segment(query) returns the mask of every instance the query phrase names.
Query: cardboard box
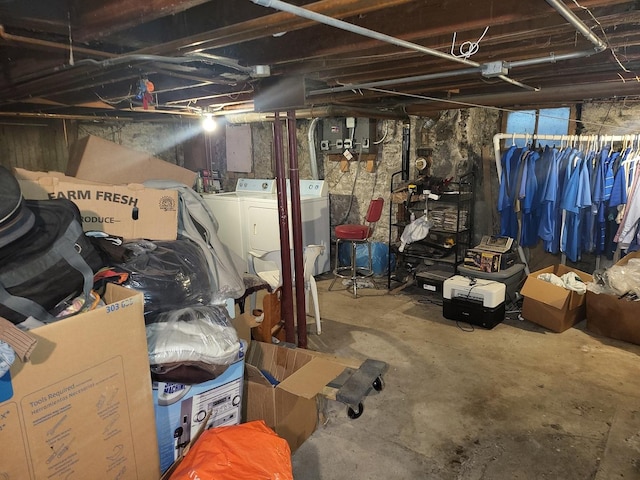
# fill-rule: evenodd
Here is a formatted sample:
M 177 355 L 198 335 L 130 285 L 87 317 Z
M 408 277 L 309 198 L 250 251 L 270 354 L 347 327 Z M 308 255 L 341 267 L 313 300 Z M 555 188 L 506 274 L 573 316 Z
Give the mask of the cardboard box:
M 585 318 L 585 301 L 586 295 L 581 295 L 574 291 L 563 288 L 537 278 L 540 273 L 553 273 L 558 276 L 574 271 L 586 283 L 592 281 L 592 276 L 584 272 L 570 268 L 564 265 L 554 265 L 529 274 L 520 292 L 524 296 L 522 315 L 525 319 L 558 333 L 563 332 Z
M 466 252 L 463 264 L 466 267 L 489 273 L 498 272 L 509 268 L 516 264 L 517 259 L 518 260 L 516 252 L 507 252 L 503 253 L 477 249 L 468 249 Z
M 640 306 L 640 301 L 630 301 L 626 298 L 620 298 L 616 295 L 600 294 L 588 291 L 586 302 L 587 330 L 596 334 L 640 345 L 640 318 L 638 314 Z M 640 258 L 640 252 L 633 252 L 620 260 L 616 265 L 622 266 L 627 264 L 631 258 Z
M 313 354 L 304 349 L 292 348 L 253 341 L 245 360 L 246 379 L 246 421 L 262 420 L 280 436 L 286 439 L 293 453 L 315 430 L 318 420 L 318 408 L 316 396 L 324 391 L 324 387 L 344 371 L 345 366 L 339 362 Z M 276 381 L 277 385 L 272 384 L 264 372 L 268 373 Z
M 143 294 L 109 284 L 105 296 L 107 306 L 31 330 L 38 343 L 28 363 L 16 361 L 0 383 L 0 478 L 31 479 L 95 478 L 130 478 L 151 479 L 160 477 L 159 467 L 143 309 Z
M 465 255 L 464 261 L 464 265 L 470 268 L 474 268 L 484 272 L 495 272 L 500 271 L 502 254 L 494 252 L 484 251 L 472 249 L 468 249 Z
M 129 239 L 173 240 L 177 239 L 178 203 L 178 193 L 174 190 L 161 190 L 147 188 L 140 184 L 118 185 L 110 185 L 80 180 L 57 172 L 37 172 L 16 168 L 16 175 L 21 187 L 23 195 L 26 199 L 41 200 L 60 198 L 66 198 L 73 201 L 80 209 L 84 231 L 98 230 Z
M 153 400 L 161 471 L 165 472 L 181 455 L 183 450 L 196 435 L 200 429 L 239 424 L 241 420 L 244 368 L 244 361 L 240 360 L 229 366 L 223 374 L 212 380 L 195 385 L 155 382 L 153 386 Z
M 134 150 L 95 136 L 89 136 L 79 140 L 73 145 L 67 167 L 66 174 L 80 179 L 109 184 L 116 184 L 143 183 L 148 180 L 173 180 L 192 187 L 197 177 L 197 173 L 154 157 L 147 153 Z

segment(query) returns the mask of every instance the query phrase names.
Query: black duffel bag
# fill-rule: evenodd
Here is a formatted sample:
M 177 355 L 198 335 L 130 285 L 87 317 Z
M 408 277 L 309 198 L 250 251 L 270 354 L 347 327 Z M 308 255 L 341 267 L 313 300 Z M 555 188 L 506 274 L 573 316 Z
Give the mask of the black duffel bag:
M 28 200 L 23 203 L 35 216 L 34 226 L 25 234 L 16 240 L 0 248 L 0 315 L 16 324 L 31 316 L 40 321 L 47 323 L 55 320 L 55 307 L 74 296 L 84 294 L 84 299 L 88 300 L 93 283 L 93 274 L 103 266 L 102 259 L 82 230 L 80 212 L 74 203 L 66 199 L 41 200 Z
M 123 244 L 132 253 L 127 260 L 116 266 L 128 273 L 128 280 L 121 285 L 143 293 L 145 323 L 153 322 L 159 313 L 189 306 L 208 305 L 212 299 L 211 284 L 207 261 L 201 248 L 194 242 L 188 239 L 180 239 L 171 241 L 154 241 L 140 240 Z

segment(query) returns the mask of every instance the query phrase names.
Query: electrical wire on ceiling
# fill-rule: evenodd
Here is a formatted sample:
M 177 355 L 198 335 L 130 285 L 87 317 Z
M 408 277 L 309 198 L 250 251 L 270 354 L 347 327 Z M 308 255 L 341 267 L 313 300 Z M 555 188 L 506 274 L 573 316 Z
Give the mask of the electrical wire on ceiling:
M 604 38 L 606 44 L 612 55 L 622 70 L 627 73 L 631 73 L 631 71 L 629 70 L 622 64 L 613 48 L 611 46 L 605 31 L 601 24 L 593 14 L 590 9 L 579 4 L 577 0 L 573 0 L 574 4 L 588 13 L 589 15 L 598 26 Z
M 482 68 L 481 64 L 466 58 L 453 56 L 447 53 L 385 34 L 380 32 L 362 27 L 358 25 L 347 22 L 278 0 L 251 0 L 253 3 L 289 13 L 356 34 L 419 52 L 464 65 L 475 69 Z M 511 78 L 505 74 L 497 74 L 496 77 L 512 85 L 528 90 L 536 91 L 540 89 L 525 84 Z
M 73 66 L 74 64 L 73 45 L 71 27 L 71 16 L 69 11 L 67 12 L 68 20 L 68 29 L 69 35 L 68 33 L 69 41 L 69 65 Z
M 467 59 L 479 51 L 479 45 L 482 40 L 488 31 L 490 26 L 487 26 L 482 34 L 477 41 L 473 42 L 469 41 L 462 42 L 458 48 L 459 54 L 454 53 L 457 34 L 457 32 L 453 33 L 452 43 L 450 53 L 451 55 L 459 58 L 463 58 Z

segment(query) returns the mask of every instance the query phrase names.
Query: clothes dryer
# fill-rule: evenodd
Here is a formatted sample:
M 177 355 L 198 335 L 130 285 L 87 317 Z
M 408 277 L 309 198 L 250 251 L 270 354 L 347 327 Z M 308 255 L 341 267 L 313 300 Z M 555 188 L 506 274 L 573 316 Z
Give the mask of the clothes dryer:
M 239 179 L 234 192 L 218 194 L 205 194 L 203 197 L 211 209 L 219 224 L 218 233 L 221 242 L 226 245 L 239 272 L 247 272 L 249 268 L 249 250 L 260 253 L 280 250 L 279 215 L 275 179 Z M 312 244 L 325 246 L 324 251 L 317 259 L 315 274 L 323 273 L 330 270 L 330 246 L 329 201 L 327 186 L 325 180 L 300 180 L 300 195 L 303 247 Z M 293 245 L 291 221 L 290 186 L 287 180 L 290 245 Z
M 303 247 L 309 245 L 321 245 L 325 247 L 323 252 L 316 261 L 315 275 L 330 271 L 330 248 L 329 199 L 325 180 L 300 180 L 300 199 Z M 272 251 L 280 250 L 279 214 L 276 195 L 254 195 L 244 198 L 244 213 L 248 228 L 247 235 L 248 249 L 260 254 Z M 287 189 L 290 245 L 293 246 L 293 232 L 291 218 L 290 185 Z

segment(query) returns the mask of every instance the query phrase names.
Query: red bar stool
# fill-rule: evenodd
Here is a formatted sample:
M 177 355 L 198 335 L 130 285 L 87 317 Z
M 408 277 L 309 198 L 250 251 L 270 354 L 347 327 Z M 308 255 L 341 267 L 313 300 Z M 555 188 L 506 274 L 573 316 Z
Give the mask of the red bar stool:
M 354 297 L 357 297 L 357 280 L 374 275 L 372 260 L 371 238 L 376 224 L 381 217 L 384 203 L 384 199 L 380 197 L 376 199 L 372 199 L 369 205 L 365 219 L 365 224 L 348 224 L 336 226 L 334 231 L 336 239 L 335 243 L 334 278 L 328 289 L 330 291 L 338 278 L 349 279 L 353 288 Z M 347 266 L 340 266 L 338 257 L 340 244 L 342 242 L 350 242 L 351 264 Z M 356 249 L 358 244 L 366 244 L 368 252 L 368 265 L 365 267 L 360 267 L 356 265 Z

